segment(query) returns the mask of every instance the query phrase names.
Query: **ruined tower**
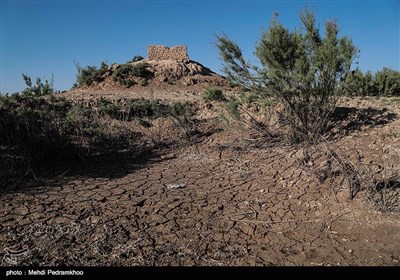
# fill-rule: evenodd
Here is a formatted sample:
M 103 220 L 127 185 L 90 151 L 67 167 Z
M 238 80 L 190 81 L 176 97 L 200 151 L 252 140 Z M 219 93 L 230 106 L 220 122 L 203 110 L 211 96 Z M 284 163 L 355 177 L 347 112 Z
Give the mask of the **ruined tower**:
M 150 60 L 175 60 L 185 62 L 189 61 L 189 57 L 187 53 L 187 46 L 182 45 L 174 46 L 170 48 L 166 46 L 160 45 L 149 45 L 147 48 L 147 58 Z

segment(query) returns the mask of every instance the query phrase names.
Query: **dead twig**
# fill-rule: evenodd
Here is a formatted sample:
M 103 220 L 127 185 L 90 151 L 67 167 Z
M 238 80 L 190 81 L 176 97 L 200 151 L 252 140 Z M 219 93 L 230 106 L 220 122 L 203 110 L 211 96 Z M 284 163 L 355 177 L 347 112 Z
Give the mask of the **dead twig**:
M 267 221 L 253 220 L 237 219 L 233 219 L 221 217 L 220 219 L 222 219 L 234 222 L 243 222 L 247 223 L 264 224 L 274 224 L 291 223 L 295 223 L 299 224 L 306 223 L 312 223 L 322 221 L 329 221 L 330 225 L 341 217 L 350 213 L 352 211 L 348 211 L 348 212 L 343 213 L 336 216 L 330 219 L 324 218 L 305 220 L 299 221 L 293 220 L 289 220 L 271 221 L 273 220 Z

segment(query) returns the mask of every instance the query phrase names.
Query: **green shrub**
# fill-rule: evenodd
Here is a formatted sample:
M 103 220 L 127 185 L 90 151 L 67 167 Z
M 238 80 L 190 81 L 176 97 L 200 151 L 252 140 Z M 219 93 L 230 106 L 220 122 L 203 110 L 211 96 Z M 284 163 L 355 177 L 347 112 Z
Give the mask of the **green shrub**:
M 136 55 L 136 57 L 135 55 L 131 61 L 132 62 L 136 62 L 140 61 L 144 59 L 142 56 L 138 55 Z
M 150 78 L 152 74 L 148 69 L 149 65 L 149 64 L 145 62 L 141 62 L 141 63 L 136 64 L 132 66 L 132 74 L 135 76 L 145 78 Z
M 400 72 L 385 67 L 380 71 L 377 72 L 374 80 L 377 91 L 377 95 L 384 96 L 400 96 Z
M 243 105 L 240 99 L 233 97 L 232 97 L 225 103 L 225 107 L 228 113 L 233 119 L 237 121 L 242 119 L 241 112 L 241 106 Z
M 388 68 L 384 68 L 373 75 L 369 72 L 363 73 L 358 69 L 353 71 L 347 75 L 345 82 L 345 94 L 351 96 L 400 96 L 400 72 Z
M 288 136 L 293 142 L 308 141 L 316 141 L 321 134 L 326 130 L 336 104 L 336 96 L 343 92 L 344 79 L 349 71 L 353 60 L 356 56 L 358 51 L 349 38 L 338 36 L 339 28 L 335 21 L 326 21 L 324 37 L 321 36 L 318 26 L 315 22 L 315 17 L 310 11 L 306 11 L 300 16 L 303 28 L 290 31 L 277 21 L 277 16 L 273 19 L 269 28 L 261 34 L 261 38 L 256 45 L 256 55 L 259 59 L 261 67 L 254 66 L 244 59 L 241 50 L 237 44 L 225 36 L 217 36 L 216 45 L 225 64 L 224 71 L 227 75 L 228 79 L 232 80 L 242 87 L 260 95 L 261 99 L 277 98 L 283 105 L 284 109 L 278 112 L 289 130 Z
M 104 74 L 107 72 L 108 66 L 105 62 L 101 62 L 101 65 L 99 69 L 95 66 L 88 66 L 84 68 L 83 68 L 78 64 L 76 64 L 77 71 L 76 82 L 77 85 L 82 86 L 84 85 L 89 86 L 93 84 L 94 83 L 99 83 L 104 80 Z
M 152 127 L 152 123 L 151 122 L 147 120 L 142 118 L 138 118 L 138 123 L 142 126 L 146 128 L 148 128 Z
M 372 74 L 368 72 L 364 74 L 358 69 L 348 73 L 345 80 L 344 89 L 344 94 L 350 96 L 369 96 L 377 94 L 377 91 Z
M 0 145 L 11 147 L 18 147 L 37 158 L 41 158 L 46 157 L 56 150 L 60 149 L 68 144 L 64 136 L 68 134 L 69 125 L 66 120 L 67 113 L 70 109 L 70 105 L 60 98 L 53 97 L 48 100 L 32 95 L 22 95 L 17 94 L 10 96 L 0 96 Z
M 123 103 L 118 101 L 111 101 L 104 98 L 100 98 L 97 102 L 96 106 L 100 115 L 123 121 L 130 121 L 134 119 L 153 119 L 161 117 L 167 117 L 172 115 L 173 111 L 170 105 L 163 104 L 158 101 L 152 100 L 148 100 L 144 98 L 134 99 L 129 99 Z
M 52 94 L 54 93 L 53 81 L 53 77 L 50 83 L 46 79 L 44 84 L 42 82 L 40 78 L 36 78 L 36 85 L 33 85 L 31 79 L 28 75 L 24 74 L 22 74 L 23 79 L 27 87 L 22 91 L 22 95 L 31 95 L 40 96 Z
M 129 64 L 125 64 L 120 66 L 114 71 L 112 78 L 113 76 L 113 80 L 118 82 L 120 84 L 129 88 L 130 87 L 137 83 L 132 79 L 132 72 L 133 66 Z
M 140 85 L 144 87 L 148 85 L 149 85 L 149 83 L 148 79 L 144 79 L 142 80 L 141 80 L 140 84 L 142 84 Z
M 170 115 L 170 106 L 165 104 L 160 103 L 159 101 L 153 100 L 149 100 L 142 98 L 134 100 L 129 100 L 124 106 L 124 110 L 129 113 L 130 118 L 146 118 L 153 119 L 161 117 L 166 117 Z
M 172 118 L 176 125 L 185 135 L 188 139 L 197 132 L 197 128 L 196 123 L 194 117 L 195 112 L 192 109 L 189 104 L 180 102 L 175 102 L 168 108 L 168 113 Z
M 221 89 L 217 87 L 209 87 L 204 91 L 203 96 L 202 96 L 204 100 L 208 102 L 213 101 L 226 101 L 226 98 L 223 93 Z
M 119 106 L 119 104 L 115 102 L 111 102 L 111 101 L 104 98 L 101 98 L 97 100 L 97 106 L 100 114 L 109 116 L 112 118 L 116 118 L 116 119 L 120 118 L 121 114 L 121 106 Z
M 134 81 L 133 77 L 150 78 L 152 74 L 148 69 L 147 70 L 148 64 L 146 63 L 139 63 L 134 65 L 128 64 L 121 65 L 117 68 L 113 74 L 113 79 L 123 85 L 127 87 L 133 86 L 136 82 Z

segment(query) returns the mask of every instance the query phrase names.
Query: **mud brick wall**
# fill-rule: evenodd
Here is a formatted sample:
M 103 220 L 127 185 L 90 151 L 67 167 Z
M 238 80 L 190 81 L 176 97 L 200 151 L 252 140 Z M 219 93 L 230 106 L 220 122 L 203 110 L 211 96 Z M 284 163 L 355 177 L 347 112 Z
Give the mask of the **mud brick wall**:
M 149 45 L 147 48 L 147 53 L 149 61 L 150 60 L 170 60 L 185 61 L 189 61 L 189 58 L 187 52 L 187 46 L 176 46 L 169 48 L 166 46 L 153 45 Z

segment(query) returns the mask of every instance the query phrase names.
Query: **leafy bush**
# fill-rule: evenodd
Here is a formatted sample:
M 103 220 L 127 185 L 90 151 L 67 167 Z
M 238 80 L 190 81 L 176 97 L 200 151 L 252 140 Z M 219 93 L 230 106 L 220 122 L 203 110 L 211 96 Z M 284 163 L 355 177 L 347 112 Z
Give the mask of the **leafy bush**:
M 140 61 L 144 59 L 142 56 L 138 55 L 136 55 L 136 57 L 135 55 L 131 61 L 132 62 L 136 62 Z
M 383 70 L 377 72 L 374 80 L 378 95 L 383 96 L 400 96 L 400 72 L 384 67 Z
M 241 50 L 237 44 L 225 36 L 217 36 L 216 45 L 225 64 L 224 71 L 229 79 L 233 80 L 240 86 L 258 94 L 265 99 L 275 97 L 284 105 L 284 109 L 278 112 L 289 129 L 289 136 L 292 141 L 297 142 L 310 140 L 315 141 L 326 128 L 336 104 L 336 96 L 343 92 L 343 82 L 358 51 L 348 37 L 338 37 L 339 27 L 335 21 L 328 21 L 325 25 L 325 37 L 321 36 L 315 21 L 315 17 L 310 11 L 306 11 L 300 16 L 304 29 L 290 31 L 277 21 L 277 17 L 274 18 L 268 30 L 263 32 L 254 52 L 260 60 L 261 67 L 254 66 L 244 59 Z
M 164 104 L 154 100 L 148 100 L 144 98 L 124 100 L 123 102 L 119 101 L 112 101 L 104 98 L 100 98 L 97 102 L 96 106 L 100 115 L 103 116 L 108 116 L 108 117 L 123 121 L 130 121 L 134 119 L 144 119 L 142 118 L 152 119 L 171 116 L 173 112 L 170 105 Z
M 135 100 L 129 100 L 124 106 L 125 111 L 127 112 L 131 119 L 132 118 L 142 118 L 146 117 L 148 118 L 152 118 L 157 115 L 161 105 L 157 104 L 157 102 L 155 101 L 149 100 L 142 98 Z
M 31 95 L 22 95 L 17 94 L 10 96 L 0 96 L 0 145 L 16 147 L 17 146 L 23 149 L 29 154 L 33 154 L 37 157 L 46 157 L 57 150 L 67 145 L 67 141 L 65 141 L 64 135 L 68 133 L 68 125 L 66 121 L 66 115 L 71 106 L 62 100 L 53 96 L 48 101 L 42 98 Z
M 103 115 L 107 115 L 113 118 L 120 118 L 121 110 L 121 106 L 115 102 L 111 102 L 111 101 L 104 98 L 101 98 L 97 100 L 97 106 L 100 114 Z
M 117 124 L 117 127 L 104 117 L 106 114 L 115 115 L 117 111 L 114 104 L 103 102 L 99 110 L 79 103 L 75 104 L 53 95 L 49 98 L 44 98 L 40 96 L 15 94 L 11 96 L 0 96 L 0 145 L 1 149 L 0 162 L 0 187 L 8 185 L 9 180 L 33 174 L 36 179 L 35 174 L 47 173 L 53 167 L 58 164 L 64 164 L 76 157 L 81 159 L 96 154 L 124 151 L 129 151 L 137 146 L 137 134 L 131 131 L 130 126 L 123 126 L 123 122 Z
M 145 99 L 112 101 L 104 99 L 97 100 L 94 106 L 81 103 L 75 103 L 54 95 L 46 98 L 32 94 L 16 94 L 9 96 L 0 96 L 0 187 L 8 185 L 10 178 L 19 178 L 28 174 L 39 175 L 46 173 L 58 163 L 63 164 L 68 164 L 68 160 L 76 158 L 84 159 L 110 152 L 133 151 L 137 146 L 138 135 L 128 122 L 136 119 L 143 127 L 152 127 L 152 119 L 171 117 L 189 135 L 194 123 L 191 118 L 192 114 L 189 106 L 185 104 L 166 105 L 158 101 Z M 118 120 L 110 123 L 110 118 Z
M 135 76 L 145 78 L 150 78 L 152 74 L 153 73 L 148 70 L 149 64 L 145 62 L 141 62 L 143 63 L 139 63 L 132 66 L 132 74 Z
M 373 75 L 369 72 L 363 73 L 358 69 L 353 71 L 347 75 L 345 82 L 345 94 L 351 96 L 400 96 L 400 72 L 388 68 L 384 68 Z
M 78 64 L 76 64 L 77 72 L 78 72 L 76 78 L 76 84 L 79 86 L 85 85 L 88 86 L 92 85 L 94 83 L 98 83 L 104 80 L 104 74 L 107 72 L 108 66 L 105 62 L 101 62 L 101 65 L 99 69 L 95 66 L 88 66 L 84 68 L 83 68 Z
M 367 88 L 367 81 L 364 77 L 363 73 L 359 70 L 357 68 L 357 70 L 350 72 L 347 76 L 345 80 L 345 89 L 344 93 L 349 96 L 363 96 L 370 95 L 370 93 L 368 89 Z
M 172 112 L 170 105 L 164 104 L 157 100 L 149 100 L 142 98 L 134 100 L 129 100 L 124 106 L 124 110 L 129 113 L 130 118 L 143 118 L 154 119 L 162 117 L 166 117 L 171 116 Z
M 178 128 L 183 132 L 189 140 L 191 136 L 197 132 L 196 122 L 195 121 L 194 116 L 194 112 L 190 106 L 190 105 L 186 103 L 176 102 L 170 106 L 168 111 L 169 115 L 171 115 L 173 120 Z
M 121 66 L 117 68 L 113 74 L 113 79 L 123 85 L 127 87 L 133 86 L 136 82 L 133 79 L 134 75 L 135 77 L 150 78 L 152 74 L 148 69 L 147 69 L 149 65 L 146 63 L 139 63 L 134 65 L 128 64 L 121 65 Z
M 124 64 L 126 65 L 122 65 L 115 70 L 113 74 L 113 79 L 122 85 L 126 86 L 127 87 L 133 86 L 135 83 L 135 81 L 131 78 L 133 70 L 133 66 L 129 64 Z
M 205 90 L 202 97 L 203 97 L 204 100 L 208 102 L 213 101 L 226 101 L 226 98 L 223 93 L 221 89 L 217 87 L 210 87 Z
M 41 96 L 51 94 L 55 93 L 54 92 L 53 81 L 53 77 L 50 83 L 46 79 L 44 84 L 41 80 L 40 78 L 36 78 L 36 85 L 33 85 L 32 82 L 31 78 L 27 75 L 26 74 L 22 74 L 23 80 L 24 80 L 27 87 L 26 89 L 22 91 L 22 95 L 30 95 Z
M 254 96 L 250 94 L 246 95 L 242 94 L 238 96 L 230 96 L 224 103 L 224 107 L 228 115 L 223 114 L 220 116 L 224 122 L 230 126 L 235 124 L 237 128 L 241 129 L 246 128 L 250 128 L 253 133 L 257 133 L 261 138 L 272 136 L 271 130 L 264 123 L 264 121 L 269 121 L 269 117 L 268 110 L 266 110 L 269 105 L 267 101 L 261 102 L 263 100 L 253 99 Z M 260 107 L 264 109 L 264 113 L 260 111 Z M 253 114 L 256 108 L 257 114 Z

